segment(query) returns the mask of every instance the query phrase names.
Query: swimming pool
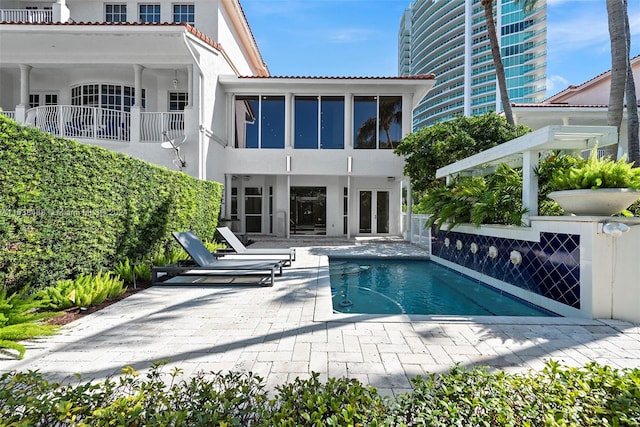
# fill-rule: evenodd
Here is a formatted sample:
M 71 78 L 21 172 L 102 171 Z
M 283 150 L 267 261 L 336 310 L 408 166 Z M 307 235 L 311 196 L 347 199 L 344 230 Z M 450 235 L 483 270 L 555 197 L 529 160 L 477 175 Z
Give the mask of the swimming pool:
M 554 316 L 554 314 L 489 286 L 455 272 L 434 262 L 426 260 L 408 260 L 388 258 L 345 258 L 329 257 L 329 266 L 333 306 L 334 311 L 341 313 L 382 314 L 464 315 L 489 316 Z

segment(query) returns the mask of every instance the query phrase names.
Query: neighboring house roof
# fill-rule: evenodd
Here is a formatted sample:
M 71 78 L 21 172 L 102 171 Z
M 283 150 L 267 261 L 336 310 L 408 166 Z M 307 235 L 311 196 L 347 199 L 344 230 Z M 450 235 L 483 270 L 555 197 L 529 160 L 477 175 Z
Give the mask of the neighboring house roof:
M 611 70 L 608 70 L 579 85 L 571 85 L 559 92 L 549 97 L 542 102 L 542 104 L 547 105 L 553 103 L 564 102 L 598 85 L 608 83 L 611 75 Z M 632 68 L 636 69 L 640 69 L 640 55 L 630 59 Z

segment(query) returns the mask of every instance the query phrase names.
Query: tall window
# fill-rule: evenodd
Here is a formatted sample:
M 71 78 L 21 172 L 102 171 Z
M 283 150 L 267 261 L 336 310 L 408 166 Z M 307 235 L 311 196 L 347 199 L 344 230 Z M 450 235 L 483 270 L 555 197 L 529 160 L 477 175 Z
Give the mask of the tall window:
M 359 149 L 393 149 L 399 142 L 402 137 L 402 96 L 356 96 L 354 99 L 354 148 Z
M 195 10 L 194 12 L 195 6 L 192 4 L 173 4 L 173 22 L 178 23 L 183 23 L 181 22 L 187 23 L 193 25 L 195 22 Z
M 294 146 L 298 149 L 316 149 L 319 147 L 325 149 L 344 149 L 344 97 L 338 96 L 295 96 L 294 116 L 295 126 Z
M 236 141 L 235 146 L 238 148 L 284 148 L 285 114 L 285 100 L 284 96 L 237 96 L 235 106 L 236 134 Z
M 170 111 L 183 111 L 188 104 L 188 92 L 169 92 L 168 109 Z
M 127 8 L 126 4 L 105 4 L 105 21 L 109 23 L 114 23 L 127 22 Z
M 145 23 L 160 23 L 160 4 L 139 4 L 139 21 Z

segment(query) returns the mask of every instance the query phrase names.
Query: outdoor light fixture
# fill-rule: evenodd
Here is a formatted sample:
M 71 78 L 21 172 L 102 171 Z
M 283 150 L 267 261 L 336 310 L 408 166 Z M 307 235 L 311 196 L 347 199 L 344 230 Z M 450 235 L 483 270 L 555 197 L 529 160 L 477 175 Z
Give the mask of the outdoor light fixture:
M 184 143 L 186 139 L 186 134 L 183 138 L 182 141 L 178 142 L 175 141 L 175 137 L 173 140 L 168 137 L 167 131 L 163 131 L 163 136 L 166 140 L 161 143 L 161 148 L 166 149 L 172 149 L 175 151 L 176 159 L 173 160 L 173 164 L 181 171 L 186 165 L 186 161 L 181 155 L 180 150 L 180 146 Z
M 602 233 L 610 235 L 614 237 L 618 237 L 622 234 L 629 231 L 630 227 L 624 223 L 614 222 L 607 222 L 602 225 Z
M 177 76 L 177 70 L 175 70 L 175 72 L 174 77 L 172 81 L 173 87 L 175 89 L 177 89 L 178 83 L 179 82 Z

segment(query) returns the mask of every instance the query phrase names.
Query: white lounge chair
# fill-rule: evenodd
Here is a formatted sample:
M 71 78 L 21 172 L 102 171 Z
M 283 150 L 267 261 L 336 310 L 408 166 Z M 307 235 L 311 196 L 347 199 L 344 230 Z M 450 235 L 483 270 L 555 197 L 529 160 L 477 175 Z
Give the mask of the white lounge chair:
M 289 266 L 295 259 L 295 248 L 288 249 L 270 248 L 247 248 L 228 227 L 217 227 L 217 230 L 225 241 L 231 248 L 235 252 L 234 255 L 266 256 L 272 256 L 283 257 L 282 260 L 287 261 Z
M 219 260 L 212 254 L 207 249 L 199 238 L 193 233 L 189 231 L 187 232 L 172 232 L 174 237 L 191 257 L 195 265 L 186 264 L 184 263 L 176 265 L 162 266 L 154 266 L 152 269 L 152 284 L 157 284 L 163 282 L 158 278 L 158 273 L 164 273 L 168 277 L 189 275 L 204 276 L 226 276 L 253 275 L 268 276 L 266 283 L 268 286 L 272 286 L 274 282 L 274 277 L 277 271 L 282 275 L 282 266 L 283 262 L 279 260 Z

